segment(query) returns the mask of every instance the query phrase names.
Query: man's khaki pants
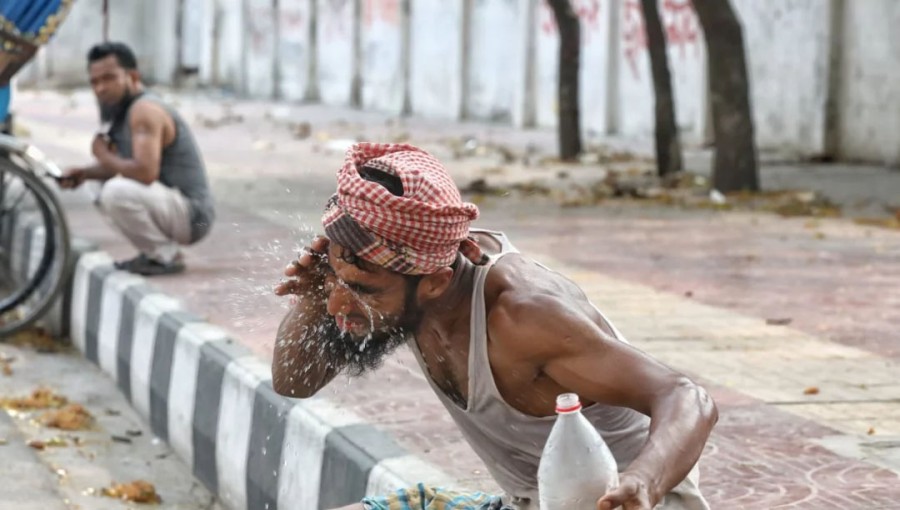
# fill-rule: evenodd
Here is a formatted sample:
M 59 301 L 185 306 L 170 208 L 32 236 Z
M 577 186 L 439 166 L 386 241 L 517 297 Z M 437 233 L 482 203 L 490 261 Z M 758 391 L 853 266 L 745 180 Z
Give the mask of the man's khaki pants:
M 168 187 L 157 181 L 149 185 L 121 176 L 116 176 L 103 184 L 97 203 L 101 211 L 122 234 L 142 253 L 150 258 L 163 263 L 170 263 L 180 257 L 180 245 L 191 244 L 190 206 L 188 200 L 176 189 Z

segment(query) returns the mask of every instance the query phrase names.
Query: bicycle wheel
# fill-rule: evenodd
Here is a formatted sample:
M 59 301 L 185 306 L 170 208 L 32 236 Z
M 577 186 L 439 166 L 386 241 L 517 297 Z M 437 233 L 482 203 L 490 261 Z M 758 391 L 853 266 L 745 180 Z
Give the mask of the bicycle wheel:
M 0 152 L 0 229 L 3 233 L 0 251 L 0 341 L 26 328 L 42 317 L 53 305 L 68 278 L 71 253 L 69 233 L 63 209 L 54 193 L 34 172 L 40 164 L 25 153 Z

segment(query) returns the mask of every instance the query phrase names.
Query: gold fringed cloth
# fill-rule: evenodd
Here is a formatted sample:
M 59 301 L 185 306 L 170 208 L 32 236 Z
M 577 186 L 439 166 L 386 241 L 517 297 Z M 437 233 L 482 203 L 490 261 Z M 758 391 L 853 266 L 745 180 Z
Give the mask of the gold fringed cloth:
M 0 87 L 5 87 L 14 74 L 26 63 L 30 60 L 39 47 L 47 42 L 57 30 L 71 8 L 75 0 L 0 0 Z

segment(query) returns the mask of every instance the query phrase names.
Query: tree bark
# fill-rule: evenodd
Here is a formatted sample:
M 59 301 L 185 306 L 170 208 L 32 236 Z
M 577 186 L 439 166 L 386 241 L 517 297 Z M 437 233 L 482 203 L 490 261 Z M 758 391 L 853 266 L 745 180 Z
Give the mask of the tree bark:
M 693 0 L 694 7 L 705 35 L 709 64 L 709 80 L 715 141 L 715 157 L 713 171 L 713 187 L 722 192 L 745 190 L 759 191 L 759 182 L 754 130 L 749 93 L 749 83 L 741 24 L 728 0 Z
M 656 0 L 640 0 L 644 20 L 655 95 L 655 144 L 658 174 L 660 177 L 679 172 L 683 169 L 681 145 L 675 112 L 675 104 L 666 49 L 666 41 L 658 9 Z
M 560 159 L 565 160 L 574 160 L 582 150 L 580 124 L 579 97 L 580 37 L 580 20 L 572 8 L 570 0 L 547 0 L 554 14 L 558 29 L 560 42 L 559 54 L 558 93 L 558 130 Z

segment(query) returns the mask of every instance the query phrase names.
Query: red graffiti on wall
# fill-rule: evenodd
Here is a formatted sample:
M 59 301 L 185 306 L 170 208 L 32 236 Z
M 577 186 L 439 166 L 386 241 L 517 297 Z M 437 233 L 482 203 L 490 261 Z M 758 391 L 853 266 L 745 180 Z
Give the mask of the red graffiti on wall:
M 600 28 L 600 21 L 601 7 L 600 0 L 571 0 L 573 9 L 578 16 L 581 22 L 582 34 L 582 45 L 588 44 L 593 33 L 597 32 Z M 558 29 L 554 13 L 546 0 L 542 0 L 540 4 L 540 14 L 539 23 L 540 29 L 545 35 L 554 36 L 558 33 Z
M 279 17 L 283 30 L 289 31 L 292 30 L 303 30 L 305 27 L 305 13 L 300 9 L 293 9 L 281 11 Z
M 269 7 L 251 7 L 249 13 L 249 24 L 250 46 L 255 53 L 266 51 L 272 35 L 270 23 L 274 20 L 274 11 Z
M 392 26 L 399 26 L 400 18 L 400 0 L 364 0 L 363 11 L 363 22 L 365 27 L 371 27 L 377 20 Z
M 686 58 L 689 45 L 693 48 L 694 56 L 699 55 L 699 48 L 700 32 L 699 25 L 690 0 L 660 0 L 660 13 L 668 48 L 677 47 L 682 58 Z M 638 58 L 647 48 L 647 38 L 640 0 L 625 0 L 622 15 L 622 43 L 624 55 L 635 78 L 639 80 L 641 75 L 638 64 Z

